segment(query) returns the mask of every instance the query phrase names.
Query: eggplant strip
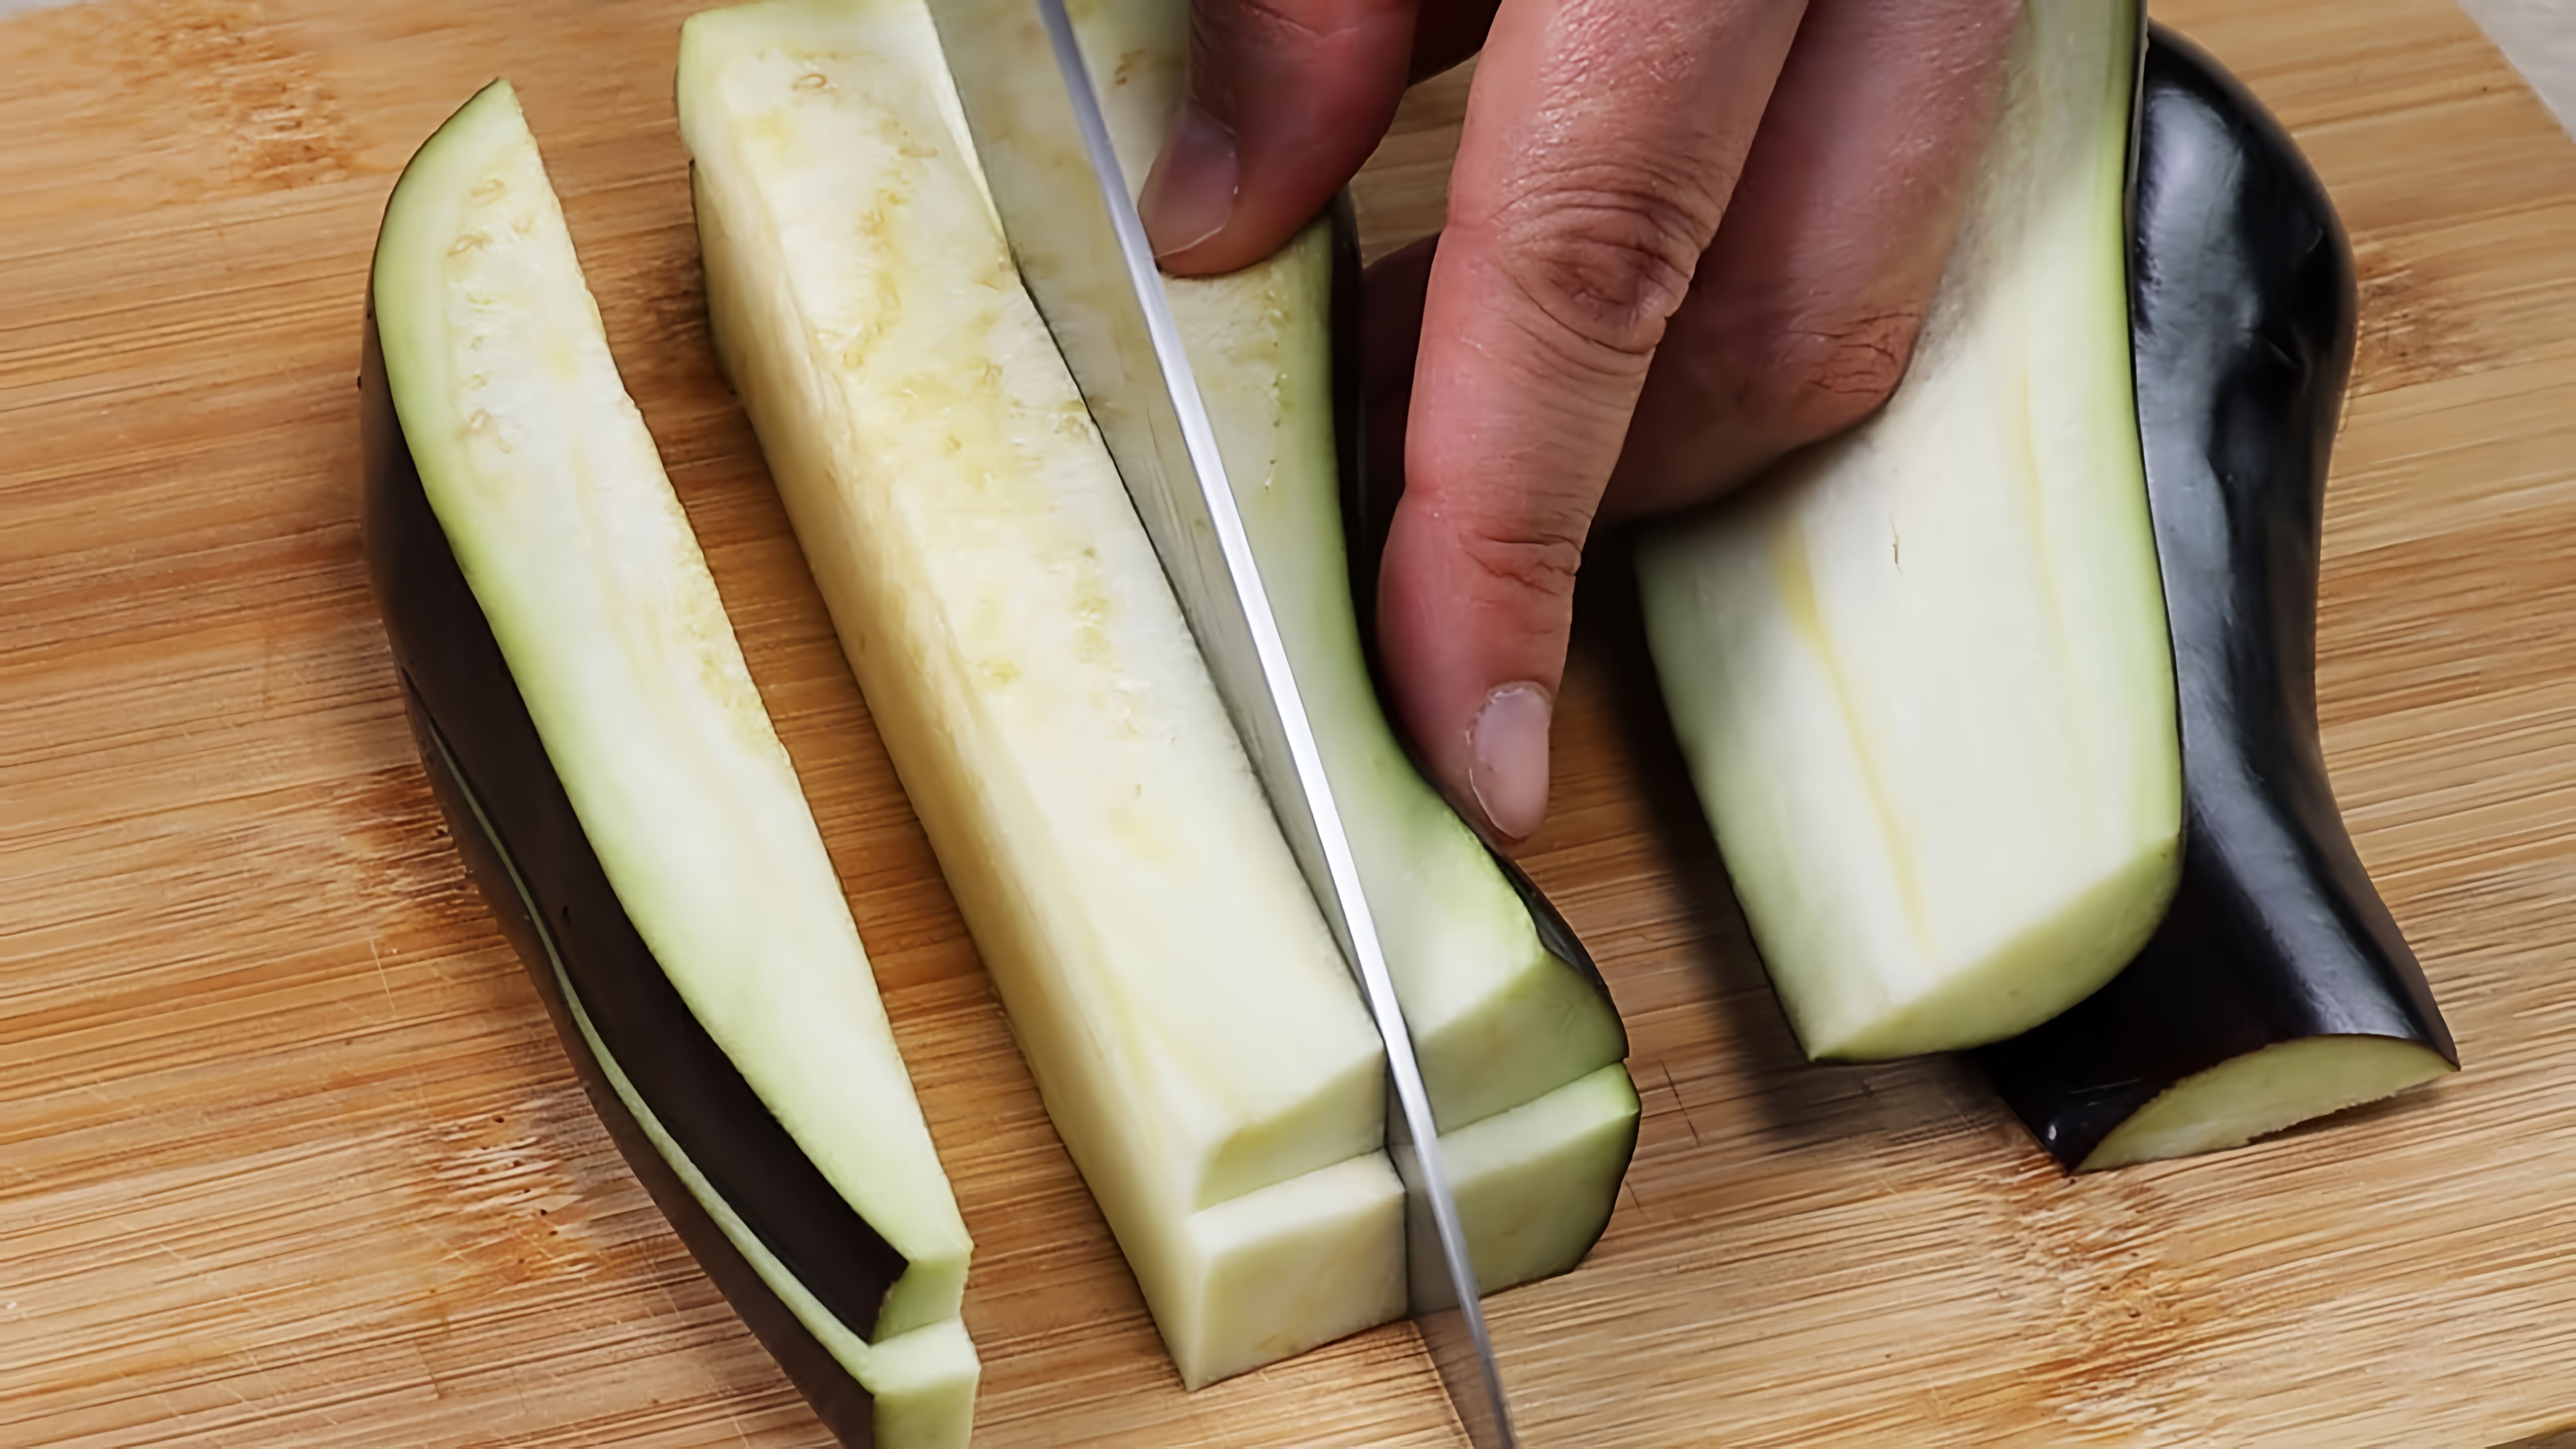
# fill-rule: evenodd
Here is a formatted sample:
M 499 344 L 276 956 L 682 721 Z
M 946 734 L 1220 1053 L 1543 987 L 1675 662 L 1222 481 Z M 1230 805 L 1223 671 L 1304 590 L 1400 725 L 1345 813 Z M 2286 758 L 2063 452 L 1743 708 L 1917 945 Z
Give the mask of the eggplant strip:
M 2149 495 L 2177 665 L 2186 809 L 2183 883 L 2156 936 L 2111 984 L 2057 1019 L 1977 1055 L 2006 1101 L 2061 1163 L 2087 1169 L 2215 1150 L 2454 1071 L 2458 1052 L 2414 956 L 2368 878 L 2335 805 L 2318 738 L 2314 680 L 2316 594 L 2328 459 L 2353 352 L 2357 306 L 2350 248 L 2321 183 L 2261 104 L 2203 53 L 2160 27 L 2146 57 L 2131 212 L 2133 347 Z

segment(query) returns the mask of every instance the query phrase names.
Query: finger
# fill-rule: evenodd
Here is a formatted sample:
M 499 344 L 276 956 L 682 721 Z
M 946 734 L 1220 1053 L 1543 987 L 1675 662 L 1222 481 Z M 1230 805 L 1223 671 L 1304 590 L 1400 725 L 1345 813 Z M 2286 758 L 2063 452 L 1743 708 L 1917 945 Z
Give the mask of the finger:
M 1656 511 L 1705 497 L 1748 477 L 1783 454 L 1846 428 L 1877 408 L 1896 387 L 1959 229 L 1976 163 L 1996 109 L 2018 0 L 1812 0 L 1713 245 L 1702 259 L 1691 294 L 1671 320 L 1638 407 L 1604 511 L 1617 515 Z
M 1441 240 L 1431 268 L 1405 448 L 1406 489 L 1390 533 L 1380 581 L 1379 631 L 1389 686 L 1422 760 L 1456 803 L 1506 839 L 1527 835 L 1545 813 L 1548 739 L 1580 553 L 1656 346 L 1718 224 L 1803 9 L 1800 0 L 1505 0 L 1478 63 Z
M 1414 28 L 1414 0 L 1193 0 L 1188 93 L 1139 198 L 1140 213 L 1159 260 L 1175 273 L 1230 271 L 1267 257 L 1317 214 L 1359 169 L 1385 132 L 1408 79 Z

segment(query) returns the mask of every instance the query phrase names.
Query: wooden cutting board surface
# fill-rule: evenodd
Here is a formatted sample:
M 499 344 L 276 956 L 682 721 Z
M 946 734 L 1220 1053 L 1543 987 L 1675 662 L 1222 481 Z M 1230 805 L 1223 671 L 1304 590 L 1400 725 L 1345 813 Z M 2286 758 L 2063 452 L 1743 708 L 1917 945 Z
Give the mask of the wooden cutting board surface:
M 15 1445 L 819 1445 L 819 1427 L 678 1247 L 593 1120 L 530 989 L 463 879 L 407 739 L 356 541 L 355 363 L 365 261 L 386 189 L 416 143 L 492 72 L 519 83 L 628 378 L 662 445 L 834 852 L 980 1251 L 966 1314 L 986 1357 L 982 1444 L 1443 1446 L 1460 1442 L 1410 1327 L 1393 1325 L 1196 1395 L 1182 1394 L 1114 1248 L 1052 1133 L 832 639 L 738 411 L 711 368 L 669 85 L 681 4 L 472 0 L 106 0 L 0 22 L 0 1443 Z M 2576 1423 L 2576 300 L 2576 151 L 2449 0 L 2159 5 L 2251 80 L 2321 167 L 2358 243 L 2365 333 L 2329 504 L 2320 701 L 2338 795 L 2457 1032 L 2467 1071 L 2404 1100 L 2221 1158 L 2068 1181 L 1956 1063 L 1804 1067 L 1765 989 L 1666 741 L 1632 722 L 1637 656 L 1616 588 L 1593 587 L 1557 742 L 1557 812 L 1523 859 L 1598 953 L 1633 1034 L 1644 1138 L 1607 1237 L 1574 1276 L 1503 1295 L 1492 1311 L 1534 1446 L 2072 1444 L 2490 1445 Z M 1461 88 L 1419 95 L 1362 191 L 1379 246 L 1433 225 Z

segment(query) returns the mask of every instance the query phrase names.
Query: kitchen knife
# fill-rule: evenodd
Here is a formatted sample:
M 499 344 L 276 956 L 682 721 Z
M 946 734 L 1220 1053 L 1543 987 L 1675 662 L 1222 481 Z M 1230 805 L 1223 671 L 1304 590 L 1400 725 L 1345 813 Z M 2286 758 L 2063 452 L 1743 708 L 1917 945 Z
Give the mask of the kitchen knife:
M 1287 839 L 1321 906 L 1383 1038 L 1391 1092 L 1388 1145 L 1406 1189 L 1409 1277 L 1414 1313 L 1452 1403 L 1477 1449 L 1508 1449 L 1515 1441 L 1457 1210 L 1447 1180 L 1428 1096 L 1333 793 L 1188 360 L 1064 0 L 929 0 L 992 201 L 1020 272 L 1108 445 Z

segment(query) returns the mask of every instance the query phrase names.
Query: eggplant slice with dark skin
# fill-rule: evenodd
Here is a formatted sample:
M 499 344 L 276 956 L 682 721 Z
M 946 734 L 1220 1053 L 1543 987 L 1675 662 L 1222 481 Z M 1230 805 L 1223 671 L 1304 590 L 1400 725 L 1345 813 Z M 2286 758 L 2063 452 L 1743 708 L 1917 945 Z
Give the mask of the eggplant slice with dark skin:
M 825 1181 L 686 1006 L 626 915 L 547 756 L 532 719 L 428 499 L 395 413 L 371 308 L 361 374 L 365 550 L 402 683 L 405 707 L 432 785 L 466 867 L 543 999 L 590 1100 L 628 1164 L 698 1262 L 840 1441 L 855 1446 L 873 1443 L 873 1400 L 767 1285 L 688 1188 L 614 1089 L 574 1014 L 580 1011 L 655 1115 L 755 1234 L 844 1323 L 870 1324 L 906 1261 Z
M 2354 347 L 2356 300 L 2350 248 L 2324 190 L 2279 124 L 2207 55 L 2159 26 L 2145 57 L 2131 195 L 2132 344 L 2150 503 L 2177 665 L 2186 812 L 2183 881 L 2163 923 L 2137 959 L 2101 991 L 2045 1025 L 1975 1054 L 2005 1100 L 2060 1163 L 2081 1170 L 2223 1148 L 2456 1070 L 2457 1052 L 2415 958 L 2369 880 L 2335 805 L 2319 744 L 2314 684 L 2316 598 L 2326 466 Z

